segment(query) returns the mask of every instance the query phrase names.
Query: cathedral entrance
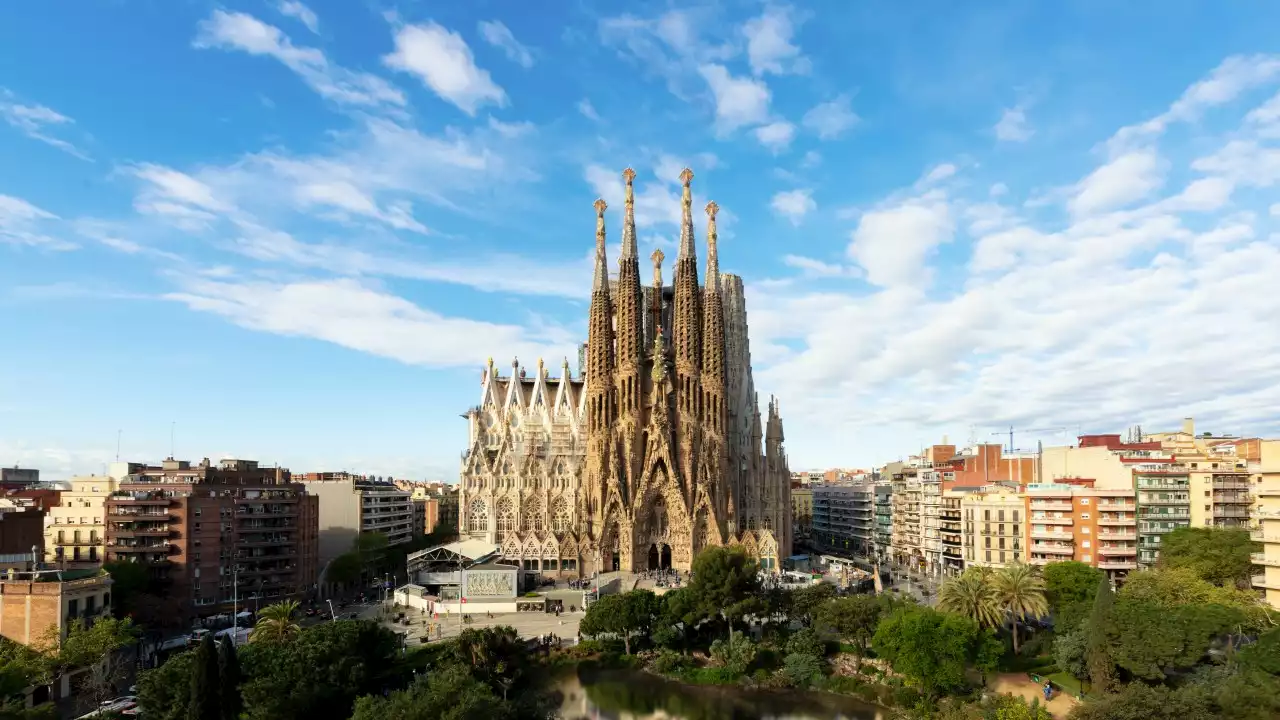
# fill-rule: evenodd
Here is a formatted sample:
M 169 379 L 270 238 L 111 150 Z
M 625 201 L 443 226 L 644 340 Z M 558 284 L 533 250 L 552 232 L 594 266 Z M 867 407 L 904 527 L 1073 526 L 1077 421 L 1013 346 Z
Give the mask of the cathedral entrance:
M 648 570 L 670 570 L 672 554 L 670 546 L 664 543 L 651 545 L 648 554 Z

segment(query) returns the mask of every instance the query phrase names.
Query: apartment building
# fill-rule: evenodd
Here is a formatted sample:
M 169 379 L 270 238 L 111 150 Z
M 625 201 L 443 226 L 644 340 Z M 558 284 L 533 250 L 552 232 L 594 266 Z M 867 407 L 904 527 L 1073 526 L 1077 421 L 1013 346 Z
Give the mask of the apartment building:
M 62 491 L 58 505 L 49 508 L 47 523 L 44 530 L 45 562 L 65 569 L 92 569 L 100 566 L 106 556 L 106 533 L 105 506 L 107 498 L 119 489 L 119 481 L 109 476 L 71 477 L 69 490 Z
M 13 569 L 24 570 L 30 569 L 43 555 L 45 511 L 32 507 L 11 507 L 0 507 L 0 569 L 9 570 Z
M 1254 510 L 1257 526 L 1251 531 L 1252 539 L 1262 544 L 1262 550 L 1253 556 L 1257 574 L 1251 579 L 1253 587 L 1262 592 L 1264 598 L 1272 607 L 1280 609 L 1280 481 L 1269 481 L 1256 488 L 1257 504 Z
M 813 528 L 813 492 L 811 486 L 801 485 L 797 481 L 792 481 L 791 497 L 792 501 L 793 525 L 797 538 L 809 538 Z
M 425 519 L 424 532 L 429 534 L 441 527 L 457 529 L 459 516 L 459 497 L 457 486 L 444 483 L 418 483 L 408 487 L 402 482 L 395 483 L 399 489 L 411 491 L 411 500 L 424 500 Z
M 813 501 L 813 539 L 822 545 L 862 555 L 869 555 L 873 539 L 873 507 L 874 491 L 873 486 L 864 484 L 855 486 L 827 485 L 812 485 Z
M 257 461 L 226 459 L 214 466 L 207 458 L 197 464 L 168 458 L 159 466 L 135 465 L 105 501 L 106 560 L 147 564 L 155 580 L 168 586 L 168 596 L 184 600 L 194 616 L 205 616 L 227 611 L 236 599 L 257 598 L 261 605 L 287 598 L 301 599 L 315 587 L 318 505 L 299 483 L 291 483 L 288 469 L 260 467 Z
M 1171 459 L 1165 460 L 1150 457 L 1146 462 L 1136 463 L 1131 466 L 1137 498 L 1137 504 L 1139 564 L 1144 567 L 1153 567 L 1158 559 L 1159 548 L 1164 535 L 1177 528 L 1190 526 L 1191 518 L 1190 472 L 1187 466 Z
M 15 467 L 0 467 L 0 488 L 9 489 L 20 489 L 36 485 L 40 482 L 39 470 Z
M 1055 483 L 1032 484 L 1028 486 L 1024 495 L 1028 516 L 1027 535 L 1028 562 L 1037 565 L 1074 560 L 1105 570 L 1112 578 L 1120 578 L 1137 567 L 1136 503 L 1134 491 L 1129 489 L 1098 489 L 1090 487 L 1088 481 L 1077 484 Z
M 891 511 L 893 519 L 892 532 L 892 560 L 901 567 L 916 570 L 923 570 L 926 566 L 922 540 L 922 528 L 921 515 L 923 491 L 916 467 L 894 467 L 891 475 L 892 497 Z
M 63 638 L 74 620 L 90 621 L 111 611 L 111 580 L 105 571 L 91 569 L 71 571 L 22 571 L 10 570 L 0 575 L 0 636 L 24 645 L 38 644 L 44 641 L 50 628 L 55 628 Z
M 962 499 L 961 505 L 963 520 L 963 543 L 965 567 L 976 566 L 999 568 L 1014 562 L 1026 562 L 1028 558 L 1024 549 L 1025 539 L 1024 530 L 1028 519 L 1024 497 L 1015 491 L 997 488 L 966 494 Z M 1042 528 L 1060 525 L 1059 521 L 1045 520 L 1038 525 Z
M 355 539 L 359 534 L 383 533 L 391 546 L 407 543 L 413 538 L 414 510 L 410 492 L 401 490 L 391 481 L 343 472 L 331 473 L 311 473 L 295 476 L 295 480 L 300 481 L 308 493 L 319 498 L 319 562 L 322 567 L 338 556 L 351 550 Z
M 873 539 L 873 558 L 880 563 L 887 563 L 891 557 L 893 524 L 892 517 L 892 485 L 887 482 L 879 482 L 874 486 L 873 505 L 874 528 Z
M 964 568 L 963 515 L 963 497 L 965 493 L 954 491 L 945 491 L 941 498 L 939 528 L 943 573 L 947 575 L 956 575 L 962 572 Z

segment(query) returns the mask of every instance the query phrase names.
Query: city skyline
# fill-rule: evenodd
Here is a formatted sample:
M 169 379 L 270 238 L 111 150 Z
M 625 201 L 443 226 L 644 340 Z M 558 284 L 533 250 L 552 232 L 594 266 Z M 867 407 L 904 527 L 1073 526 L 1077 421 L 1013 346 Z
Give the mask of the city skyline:
M 328 470 L 454 481 L 485 359 L 557 367 L 586 340 L 596 197 L 607 200 L 609 227 L 621 228 L 622 167 L 635 167 L 639 255 L 676 252 L 681 168 L 696 171 L 695 206 L 718 202 L 726 271 L 744 278 L 758 391 L 780 398 L 792 469 L 881 465 L 943 440 L 1000 443 L 1011 425 L 1019 447 L 1070 442 L 1076 433 L 1173 430 L 1188 415 L 1207 431 L 1261 436 L 1279 434 L 1280 368 L 1271 278 L 1279 276 L 1280 50 L 1267 32 L 1280 8 L 1024 8 L 901 10 L 880 2 L 848 9 L 738 2 L 599 16 L 576 6 L 523 14 L 497 2 L 426 8 L 413 5 L 201 0 L 176 6 L 87 6 L 70 18 L 40 5 L 0 9 L 0 39 L 13 59 L 0 74 L 0 325 L 9 346 L 0 363 L 0 464 L 38 467 L 47 480 L 99 471 L 118 454 L 121 460 L 252 458 L 301 472 Z

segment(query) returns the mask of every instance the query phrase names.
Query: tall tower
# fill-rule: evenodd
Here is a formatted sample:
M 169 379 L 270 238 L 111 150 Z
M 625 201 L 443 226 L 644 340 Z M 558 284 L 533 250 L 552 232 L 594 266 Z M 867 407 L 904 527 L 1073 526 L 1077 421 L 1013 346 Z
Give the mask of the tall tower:
M 708 217 L 707 238 L 707 269 L 706 284 L 702 299 L 702 355 L 701 382 L 702 450 L 705 484 L 708 488 L 719 518 L 726 524 L 721 530 L 731 536 L 737 535 L 736 518 L 736 501 L 728 476 L 727 410 L 724 305 L 721 298 L 717 247 L 718 237 L 716 219 L 719 208 L 715 202 L 710 202 L 705 209 Z
M 614 423 L 616 416 L 615 362 L 613 328 L 613 311 L 609 290 L 604 213 L 608 205 L 599 198 L 594 204 L 596 212 L 596 248 L 591 302 L 588 323 L 587 369 L 585 387 L 587 431 L 587 443 L 583 483 L 584 517 L 589 518 L 587 532 L 597 547 L 597 556 L 611 569 L 612 553 L 629 549 L 629 541 L 623 541 L 621 525 L 625 522 L 624 502 L 618 484 L 614 434 Z
M 703 407 L 700 384 L 701 354 L 701 295 L 693 230 L 691 189 L 692 171 L 687 168 L 681 172 L 682 190 L 682 221 L 680 245 L 675 265 L 673 283 L 674 287 L 672 328 L 675 362 L 676 426 L 677 452 L 681 475 L 688 480 L 689 503 L 692 507 L 705 487 L 698 487 L 703 478 L 699 460 L 700 429 Z M 706 512 L 705 519 L 709 525 L 714 516 Z
M 629 168 L 623 171 L 625 186 L 625 201 L 621 256 L 619 262 L 616 305 L 617 359 L 618 443 L 622 459 L 624 492 L 631 496 L 637 491 L 640 475 L 643 471 L 644 449 L 641 445 L 644 425 L 643 408 L 644 337 L 643 324 L 644 303 L 641 288 L 635 227 L 633 182 L 636 173 Z

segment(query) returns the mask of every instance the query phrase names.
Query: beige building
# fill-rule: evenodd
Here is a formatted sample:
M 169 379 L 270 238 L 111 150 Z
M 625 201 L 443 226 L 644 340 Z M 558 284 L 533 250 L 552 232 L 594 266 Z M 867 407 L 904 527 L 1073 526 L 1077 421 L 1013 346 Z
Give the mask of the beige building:
M 48 509 L 45 530 L 45 561 L 56 566 L 71 569 L 85 569 L 100 566 L 105 556 L 106 529 L 105 520 L 105 503 L 109 495 L 119 489 L 119 481 L 109 476 L 73 477 L 70 481 L 71 489 L 62 492 L 59 505 Z
M 344 472 L 293 474 L 293 481 L 300 481 L 308 494 L 318 497 L 318 559 L 321 569 L 338 556 L 350 551 L 357 536 L 377 532 L 385 535 L 390 546 L 411 542 L 414 536 L 415 511 L 410 492 L 402 490 L 390 481 L 383 481 Z
M 0 577 L 0 636 L 25 645 L 41 642 L 53 627 L 64 637 L 70 624 L 77 619 L 89 621 L 111 611 L 111 578 L 102 570 L 20 572 L 11 570 Z
M 1257 488 L 1257 505 L 1254 511 L 1258 526 L 1252 531 L 1252 538 L 1262 544 L 1262 550 L 1254 555 L 1254 561 L 1258 568 L 1252 582 L 1254 588 L 1263 592 L 1264 597 L 1271 606 L 1280 609 L 1280 482 L 1270 481 Z
M 964 555 L 966 567 L 977 566 L 1000 568 L 1011 563 L 1027 561 L 1028 557 L 1024 547 L 1024 532 L 1027 520 L 1027 514 L 1023 496 L 1015 491 L 993 490 L 985 492 L 967 494 L 962 500 Z M 1058 526 L 1061 521 L 1045 520 L 1037 521 L 1043 527 Z
M 791 495 L 793 512 L 793 522 L 796 536 L 807 538 L 812 531 L 813 513 L 813 489 L 809 486 L 792 487 Z

